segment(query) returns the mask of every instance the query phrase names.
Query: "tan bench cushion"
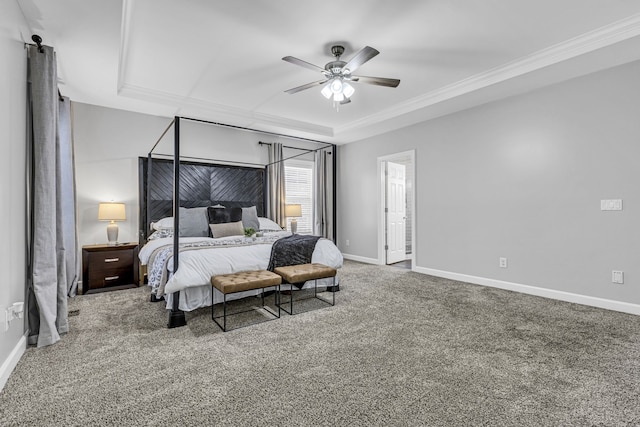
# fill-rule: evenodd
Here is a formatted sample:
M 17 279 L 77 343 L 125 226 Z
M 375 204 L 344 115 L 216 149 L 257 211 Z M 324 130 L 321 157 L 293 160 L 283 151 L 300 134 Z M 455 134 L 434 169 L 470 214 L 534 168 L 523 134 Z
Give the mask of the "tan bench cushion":
M 210 283 L 217 289 L 224 294 L 264 288 L 281 284 L 282 280 L 281 276 L 269 271 L 261 270 L 253 271 L 241 272 L 223 275 L 213 276 Z
M 302 283 L 311 280 L 326 278 L 336 276 L 337 272 L 336 269 L 319 263 L 314 263 L 312 264 L 304 264 L 280 267 L 275 268 L 274 272 L 282 277 L 286 281 L 289 283 Z

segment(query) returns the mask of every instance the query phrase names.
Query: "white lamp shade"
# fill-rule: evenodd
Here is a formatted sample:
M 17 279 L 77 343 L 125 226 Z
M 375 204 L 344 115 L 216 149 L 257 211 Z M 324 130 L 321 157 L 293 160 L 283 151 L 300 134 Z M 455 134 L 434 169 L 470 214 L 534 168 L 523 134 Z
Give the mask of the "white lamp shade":
M 288 217 L 301 217 L 302 215 L 302 209 L 301 204 L 289 204 L 285 206 L 285 216 Z
M 125 203 L 100 203 L 98 213 L 98 220 L 103 221 L 126 221 L 125 207 Z

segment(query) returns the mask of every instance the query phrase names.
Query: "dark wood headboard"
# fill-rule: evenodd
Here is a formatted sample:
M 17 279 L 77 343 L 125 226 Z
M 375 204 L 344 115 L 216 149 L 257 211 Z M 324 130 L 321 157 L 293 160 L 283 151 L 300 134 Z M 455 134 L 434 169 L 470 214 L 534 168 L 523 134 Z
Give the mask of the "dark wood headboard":
M 220 204 L 226 207 L 243 207 L 256 206 L 259 216 L 264 216 L 265 208 L 265 168 L 259 168 L 181 161 L 180 166 L 180 206 L 187 208 L 209 206 Z M 141 243 L 145 242 L 150 232 L 150 223 L 165 217 L 173 216 L 173 160 L 165 159 L 152 159 L 149 200 L 147 196 L 148 159 L 144 157 L 139 157 L 139 222 L 140 226 L 139 235 Z M 150 203 L 147 207 L 147 198 Z

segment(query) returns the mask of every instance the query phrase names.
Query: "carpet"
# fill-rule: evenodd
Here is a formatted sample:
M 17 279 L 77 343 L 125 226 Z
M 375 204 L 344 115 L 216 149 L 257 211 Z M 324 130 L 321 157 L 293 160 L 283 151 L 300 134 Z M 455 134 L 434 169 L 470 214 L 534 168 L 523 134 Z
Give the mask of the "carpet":
M 43 348 L 28 348 L 0 395 L 0 426 L 198 425 L 241 426 L 276 425 L 325 426 L 532 426 L 587 425 L 611 426 L 640 425 L 640 317 L 423 275 L 408 270 L 346 261 L 339 273 L 340 285 L 335 307 L 326 307 L 224 333 L 211 321 L 209 308 L 187 313 L 187 327 L 166 330 L 167 315 L 162 303 L 149 303 L 147 287 L 75 297 L 68 306 L 79 314 L 69 318 L 71 331 L 57 344 Z

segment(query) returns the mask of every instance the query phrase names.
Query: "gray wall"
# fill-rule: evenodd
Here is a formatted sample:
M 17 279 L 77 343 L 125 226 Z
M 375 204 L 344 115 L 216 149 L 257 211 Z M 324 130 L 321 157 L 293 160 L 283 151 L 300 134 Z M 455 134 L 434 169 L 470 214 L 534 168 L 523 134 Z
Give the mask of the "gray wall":
M 638 219 L 640 160 L 640 63 L 636 62 L 458 113 L 341 147 L 339 153 L 339 244 L 344 253 L 366 258 L 377 258 L 377 190 L 376 161 L 378 157 L 412 149 L 416 149 L 416 266 L 522 284 L 636 304 L 640 304 L 640 223 Z M 624 199 L 624 210 L 620 212 L 600 212 L 600 199 Z M 611 283 L 611 270 L 624 270 L 626 283 L 620 285 Z M 498 268 L 498 257 L 508 257 L 508 269 Z
M 2 274 L 2 282 L 0 286 L 0 368 L 0 390 L 8 376 L 15 360 L 9 361 L 10 356 L 14 350 L 22 352 L 25 344 L 19 345 L 24 333 L 24 319 L 13 320 L 10 324 L 9 330 L 5 332 L 5 309 L 15 302 L 24 301 L 25 290 L 26 248 L 26 210 L 25 206 L 26 182 L 25 178 L 26 144 L 26 52 L 18 32 L 22 18 L 15 2 L 8 2 L 3 8 L 0 18 L 0 57 L 3 63 L 0 75 L 0 159 L 0 199 L 2 203 L 0 210 L 0 222 L 3 226 L 3 243 L 0 247 L 0 270 Z M 8 360 L 10 365 L 4 365 Z
M 111 200 L 125 203 L 127 220 L 119 223 L 119 241 L 138 241 L 138 157 L 146 156 L 172 119 L 85 104 L 73 103 L 74 135 L 80 245 L 100 243 L 106 243 L 106 223 L 97 221 L 98 202 Z M 261 133 L 196 123 L 183 120 L 181 126 L 181 155 L 220 160 L 265 164 L 267 160 L 267 149 L 258 145 L 258 141 L 269 142 L 281 142 L 286 145 L 303 146 L 313 145 Z M 156 148 L 155 153 L 173 154 L 173 128 Z M 300 154 L 298 150 L 285 150 L 285 156 Z

